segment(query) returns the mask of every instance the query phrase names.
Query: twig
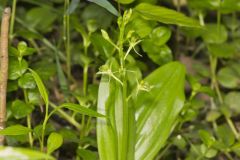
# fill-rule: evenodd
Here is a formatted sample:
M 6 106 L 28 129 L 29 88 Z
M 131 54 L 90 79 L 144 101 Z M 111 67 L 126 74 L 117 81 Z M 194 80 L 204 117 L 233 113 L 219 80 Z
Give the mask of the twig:
M 3 12 L 2 18 L 1 29 L 0 49 L 0 131 L 2 128 L 3 130 L 5 125 L 6 109 L 6 91 L 7 87 L 8 71 L 8 41 L 9 35 L 8 37 L 9 27 L 9 22 L 11 10 L 10 8 L 5 8 Z M 4 141 L 4 136 L 0 136 L 0 145 L 3 145 Z

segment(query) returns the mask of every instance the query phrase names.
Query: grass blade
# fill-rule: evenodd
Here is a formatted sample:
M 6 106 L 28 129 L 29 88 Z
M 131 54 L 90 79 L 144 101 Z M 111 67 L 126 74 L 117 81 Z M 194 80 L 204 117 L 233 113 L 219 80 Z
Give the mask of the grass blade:
M 105 117 L 105 115 L 99 113 L 93 110 L 82 106 L 77 104 L 69 103 L 65 103 L 61 105 L 60 104 L 59 108 L 66 108 L 75 112 L 90 116 L 95 117 Z
M 48 94 L 44 85 L 41 79 L 37 73 L 33 70 L 29 68 L 29 70 L 31 73 L 36 83 L 40 93 L 46 105 L 50 104 L 49 103 L 49 101 Z

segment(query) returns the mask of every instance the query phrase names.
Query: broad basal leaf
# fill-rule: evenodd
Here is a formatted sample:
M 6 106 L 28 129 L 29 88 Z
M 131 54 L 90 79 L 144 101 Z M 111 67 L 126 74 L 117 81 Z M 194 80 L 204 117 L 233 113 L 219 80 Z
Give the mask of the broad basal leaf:
M 135 134 L 135 126 L 134 121 L 135 123 L 134 115 L 133 106 L 128 106 L 128 102 L 125 88 L 127 85 L 126 81 L 121 83 L 114 78 L 104 75 L 101 80 L 99 88 L 98 101 L 98 112 L 107 116 L 107 119 L 98 119 L 97 126 L 97 131 L 98 147 L 101 160 L 130 160 L 134 159 Z M 105 66 L 110 65 L 113 72 L 119 68 L 118 62 L 114 59 L 110 59 Z
M 117 159 L 117 144 L 115 132 L 114 128 L 113 123 L 112 117 L 109 117 L 109 119 L 98 118 L 97 121 L 97 136 L 99 155 L 101 160 L 112 160 Z M 114 113 L 114 107 L 109 104 L 112 104 L 114 100 L 114 98 L 110 96 L 110 84 L 109 80 L 107 76 L 103 76 L 100 83 L 98 95 L 98 112 L 105 115 L 109 116 L 109 115 Z
M 185 97 L 184 96 L 185 70 L 184 66 L 177 62 L 172 62 L 156 70 L 147 77 L 144 81 L 151 85 L 151 91 L 147 92 L 142 92 L 138 95 L 136 105 L 137 109 L 136 114 L 137 128 L 136 135 L 135 158 L 137 160 L 152 160 L 163 146 L 164 146 L 167 139 L 168 138 L 177 122 L 178 115 L 183 107 Z
M 141 3 L 134 9 L 142 16 L 147 19 L 162 22 L 160 23 L 171 24 L 175 24 L 180 26 L 193 27 L 201 27 L 199 23 L 195 20 L 188 17 L 181 13 L 177 12 L 177 11 L 155 5 L 153 5 L 146 3 Z

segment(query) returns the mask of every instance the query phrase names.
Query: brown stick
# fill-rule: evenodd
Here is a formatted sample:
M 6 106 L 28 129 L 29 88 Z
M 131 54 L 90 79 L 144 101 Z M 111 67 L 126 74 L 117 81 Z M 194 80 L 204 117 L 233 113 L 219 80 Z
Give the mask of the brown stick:
M 10 8 L 5 8 L 3 12 L 2 18 L 1 29 L 0 48 L 0 130 L 4 129 L 5 125 L 6 109 L 6 94 L 8 75 L 8 41 L 9 35 L 8 37 L 9 27 L 9 22 L 11 10 Z M 3 145 L 4 143 L 4 136 L 0 136 L 0 145 Z

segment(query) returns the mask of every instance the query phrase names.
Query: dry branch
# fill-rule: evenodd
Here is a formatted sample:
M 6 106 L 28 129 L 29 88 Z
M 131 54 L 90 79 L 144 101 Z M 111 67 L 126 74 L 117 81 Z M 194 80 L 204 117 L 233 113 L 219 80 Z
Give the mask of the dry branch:
M 0 48 L 0 131 L 2 128 L 3 130 L 5 125 L 6 109 L 6 91 L 7 87 L 8 71 L 8 42 L 9 22 L 11 9 L 9 8 L 5 8 L 3 12 L 2 18 L 1 29 Z M 4 141 L 4 136 L 0 136 L 0 145 L 3 145 Z

